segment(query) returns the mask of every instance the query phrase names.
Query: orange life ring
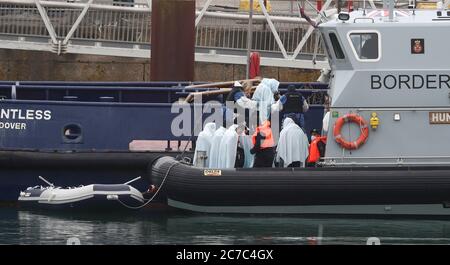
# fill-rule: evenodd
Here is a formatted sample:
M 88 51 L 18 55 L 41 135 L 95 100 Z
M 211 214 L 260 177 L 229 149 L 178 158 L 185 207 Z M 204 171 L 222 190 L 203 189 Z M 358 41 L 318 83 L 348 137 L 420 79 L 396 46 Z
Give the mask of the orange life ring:
M 369 130 L 367 122 L 360 116 L 356 114 L 347 114 L 337 119 L 334 125 L 333 134 L 336 141 L 341 147 L 345 149 L 352 150 L 357 149 L 367 141 L 369 134 Z M 343 126 L 347 122 L 353 122 L 359 125 L 361 129 L 361 133 L 357 140 L 352 142 L 347 141 L 342 137 L 341 130 Z

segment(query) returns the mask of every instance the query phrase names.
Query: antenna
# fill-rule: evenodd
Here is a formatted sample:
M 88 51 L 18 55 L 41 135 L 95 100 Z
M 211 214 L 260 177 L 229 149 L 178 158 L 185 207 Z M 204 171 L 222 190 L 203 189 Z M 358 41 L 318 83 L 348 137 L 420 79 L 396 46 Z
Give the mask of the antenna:
M 54 185 L 48 181 L 43 177 L 42 176 L 38 176 L 39 178 L 40 179 L 50 186 L 53 187 L 54 187 Z
M 126 185 L 127 185 L 131 183 L 140 179 L 141 179 L 141 176 L 137 177 L 123 184 Z
M 366 0 L 364 0 L 363 3 L 363 16 L 366 16 Z
M 389 0 L 389 21 L 391 21 L 392 23 L 394 16 L 394 0 Z

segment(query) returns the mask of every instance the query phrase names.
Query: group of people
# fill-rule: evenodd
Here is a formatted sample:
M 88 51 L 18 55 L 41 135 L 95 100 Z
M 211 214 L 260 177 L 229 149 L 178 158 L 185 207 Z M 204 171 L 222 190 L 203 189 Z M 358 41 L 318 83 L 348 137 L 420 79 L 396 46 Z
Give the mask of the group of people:
M 197 139 L 193 162 L 195 166 L 209 168 L 231 168 L 242 167 L 246 168 L 257 167 L 298 167 L 313 166 L 324 153 L 326 141 L 326 137 L 321 137 L 315 129 L 311 133 L 311 143 L 304 131 L 305 127 L 304 114 L 309 108 L 308 104 L 300 92 L 296 91 L 295 86 L 289 86 L 287 93 L 280 97 L 278 90 L 279 83 L 277 80 L 264 78 L 256 88 L 252 97 L 248 87 L 244 89 L 240 83 L 236 82 L 227 97 L 227 101 L 233 103 L 234 109 L 224 106 L 224 126 L 218 126 L 214 123 L 207 123 Z M 256 110 L 258 122 L 253 134 L 249 135 L 248 122 L 236 122 L 240 113 L 247 113 L 237 111 L 236 108 L 243 108 L 240 110 Z M 270 116 L 273 111 L 280 111 L 282 119 L 282 129 L 277 143 L 271 128 Z M 242 120 L 248 121 L 248 117 L 246 117 Z

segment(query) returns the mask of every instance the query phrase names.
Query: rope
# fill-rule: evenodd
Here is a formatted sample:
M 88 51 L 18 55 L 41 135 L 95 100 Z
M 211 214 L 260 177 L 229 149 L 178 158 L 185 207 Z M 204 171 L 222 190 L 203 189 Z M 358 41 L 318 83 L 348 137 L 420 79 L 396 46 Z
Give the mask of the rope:
M 125 208 L 126 207 L 130 209 L 134 209 L 135 210 L 140 209 L 146 206 L 151 202 L 155 199 L 159 192 L 162 188 L 170 172 L 170 171 L 174 166 L 179 164 L 180 162 L 177 161 L 171 165 L 168 169 L 159 187 L 152 197 L 146 202 L 142 205 L 138 206 L 130 206 L 118 199 L 118 202 L 122 204 Z
M 176 160 L 180 160 L 184 158 L 183 157 L 190 142 L 192 142 L 192 139 L 195 132 L 196 126 L 198 126 L 198 123 L 196 123 L 192 129 L 191 132 L 191 134 L 188 140 L 185 145 L 183 150 L 181 154 L 177 155 L 175 158 Z M 195 152 L 194 155 L 195 157 Z

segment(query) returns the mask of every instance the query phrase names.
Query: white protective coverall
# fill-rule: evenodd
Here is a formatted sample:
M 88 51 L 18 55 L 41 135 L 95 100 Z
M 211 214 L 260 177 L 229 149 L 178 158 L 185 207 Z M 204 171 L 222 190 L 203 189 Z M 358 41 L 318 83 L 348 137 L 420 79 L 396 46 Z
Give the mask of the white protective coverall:
M 240 147 L 243 148 L 244 152 L 244 164 L 243 168 L 251 168 L 253 167 L 254 159 L 254 154 L 251 154 L 250 150 L 253 148 L 253 144 L 251 139 L 251 135 L 240 135 L 239 138 Z
M 234 125 L 230 126 L 224 134 L 220 144 L 219 152 L 218 157 L 218 164 L 217 168 L 234 168 L 236 159 L 237 148 L 238 140 L 238 135 L 236 131 L 238 125 Z
M 280 161 L 280 158 L 283 159 L 284 165 L 282 166 L 286 167 L 292 163 L 297 161 L 301 162 L 303 167 L 305 167 L 305 161 L 309 154 L 309 145 L 308 140 L 306 135 L 300 127 L 290 118 L 286 118 L 283 123 L 283 128 L 281 132 L 277 148 L 277 152 L 276 161 Z
M 203 154 L 206 155 L 206 158 L 204 164 L 200 166 L 208 167 L 209 165 L 209 160 L 211 144 L 216 128 L 216 124 L 214 123 L 207 123 L 204 128 L 199 134 L 196 142 L 196 146 L 193 161 L 193 166 L 197 166 L 199 155 L 199 154 Z
M 252 100 L 259 102 L 259 120 L 261 124 L 269 118 L 270 113 L 272 105 L 275 103 L 274 95 L 278 90 L 279 82 L 275 79 L 270 79 L 264 78 L 257 87 L 253 95 Z
M 219 154 L 220 150 L 220 144 L 224 134 L 225 134 L 226 130 L 227 129 L 222 126 L 221 125 L 214 133 L 211 143 L 209 159 L 209 168 L 218 168 Z
M 326 136 L 328 132 L 330 116 L 330 111 L 329 111 L 324 115 L 323 122 L 322 131 L 322 135 Z

